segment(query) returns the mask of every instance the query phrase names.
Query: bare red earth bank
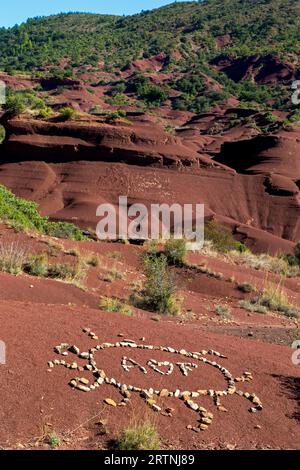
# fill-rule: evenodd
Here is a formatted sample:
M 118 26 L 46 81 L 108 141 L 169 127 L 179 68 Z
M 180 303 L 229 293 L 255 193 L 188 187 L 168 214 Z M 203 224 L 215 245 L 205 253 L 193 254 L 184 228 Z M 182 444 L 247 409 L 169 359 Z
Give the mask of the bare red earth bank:
M 44 446 L 44 433 L 54 431 L 60 436 L 62 448 L 106 448 L 133 419 L 143 419 L 146 414 L 153 414 L 165 448 L 184 449 L 219 448 L 299 448 L 299 367 L 291 363 L 291 346 L 297 325 L 295 321 L 278 314 L 250 313 L 240 308 L 239 301 L 250 297 L 238 289 L 238 283 L 250 282 L 259 290 L 267 283 L 265 272 L 236 264 L 224 257 L 211 257 L 200 254 L 189 255 L 192 262 L 199 264 L 204 263 L 214 272 L 223 273 L 217 278 L 197 269 L 177 268 L 176 273 L 183 304 L 183 315 L 177 318 L 164 317 L 158 322 L 153 320 L 153 314 L 135 308 L 131 317 L 101 311 L 98 306 L 101 297 L 116 297 L 127 301 L 136 283 L 144 280 L 139 257 L 143 247 L 110 243 L 61 241 L 19 234 L 3 226 L 0 231 L 0 240 L 15 240 L 33 254 L 48 251 L 50 262 L 76 262 L 70 250 L 76 248 L 83 254 L 93 253 L 100 256 L 100 267 L 89 267 L 83 289 L 71 284 L 24 275 L 16 277 L 0 272 L 0 339 L 7 344 L 7 364 L 1 365 L 0 410 L 0 445 L 5 448 L 32 448 Z M 274 254 L 293 251 L 300 238 L 299 197 L 300 175 L 300 132 L 298 128 L 260 136 L 255 128 L 243 124 L 230 129 L 228 123 L 233 116 L 241 117 L 256 112 L 237 108 L 235 98 L 213 112 L 196 116 L 186 112 L 173 111 L 166 105 L 150 116 L 130 111 L 126 120 L 113 121 L 85 114 L 93 105 L 105 106 L 101 99 L 105 89 L 100 89 L 92 96 L 79 81 L 69 83 L 57 100 L 57 105 L 71 105 L 83 115 L 73 122 L 42 121 L 25 116 L 4 122 L 7 137 L 1 147 L 0 182 L 18 195 L 39 202 L 41 213 L 55 220 L 69 220 L 86 229 L 97 226 L 96 208 L 102 201 L 117 204 L 119 195 L 127 195 L 129 203 L 205 203 L 206 217 L 231 228 L 236 238 L 247 244 L 253 251 Z M 239 389 L 255 393 L 263 404 L 262 412 L 250 413 L 251 402 L 235 394 L 224 397 L 221 402 L 227 411 L 219 411 L 209 396 L 194 399 L 214 415 L 212 423 L 205 432 L 196 433 L 186 428 L 197 423 L 197 414 L 176 398 L 158 398 L 161 409 L 173 408 L 172 417 L 154 413 L 135 392 L 129 405 L 113 407 L 103 403 L 107 397 L 119 403 L 122 398 L 114 386 L 104 385 L 88 393 L 72 389 L 67 383 L 79 374 L 91 381 L 89 371 L 78 372 L 62 367 L 48 368 L 47 362 L 58 358 L 52 348 L 62 343 L 76 344 L 82 352 L 98 343 L 120 341 L 121 337 L 156 346 L 169 346 L 191 352 L 214 349 L 227 357 L 211 359 L 227 368 L 235 379 L 250 370 L 254 380 L 235 383 Z M 184 377 L 177 369 L 171 376 L 163 376 L 149 368 L 147 376 L 135 368 L 126 373 L 121 367 L 122 355 L 127 355 L 145 366 L 149 359 L 178 362 L 179 358 L 163 352 L 116 348 L 95 353 L 95 361 L 112 377 L 141 388 L 194 390 L 226 388 L 224 377 L 218 370 L 203 364 Z M 268 57 L 258 62 L 254 57 L 249 65 L 220 61 L 215 66 L 235 77 L 237 70 L 246 78 L 250 68 L 260 84 L 287 77 L 291 69 Z M 132 70 L 161 69 L 164 57 L 157 56 L 146 61 L 137 61 L 122 75 L 129 76 Z M 298 277 L 285 280 L 285 289 L 290 300 L 300 306 L 300 281 Z M 25 78 L 4 76 L 14 88 L 30 88 L 41 82 Z M 218 303 L 232 308 L 232 318 L 224 321 L 214 313 Z M 104 274 L 112 268 L 121 273 L 120 279 L 108 282 Z M 107 419 L 108 434 L 101 435 L 97 421 Z M 90 339 L 81 330 L 89 327 L 100 338 L 96 341 Z M 280 276 L 273 275 L 268 277 L 276 284 L 280 284 Z M 153 74 L 153 81 L 158 83 L 164 76 Z M 52 242 L 61 244 L 61 249 L 49 248 Z M 175 128 L 173 134 L 165 130 L 170 124 Z M 77 360 L 70 352 L 65 361 Z M 219 38 L 220 44 L 226 44 L 226 36 Z M 44 82 L 45 88 L 56 85 Z
M 35 120 L 25 116 L 4 123 L 7 133 L 5 142 L 1 147 L 0 183 L 5 184 L 18 195 L 38 201 L 42 213 L 56 219 L 72 220 L 82 227 L 96 227 L 96 206 L 105 201 L 117 204 L 119 195 L 127 195 L 130 203 L 137 201 L 149 204 L 153 202 L 204 203 L 207 216 L 231 227 L 236 236 L 256 252 L 292 252 L 295 244 L 300 238 L 299 197 L 300 168 L 299 164 L 300 132 L 298 127 L 261 136 L 255 127 L 246 123 L 245 119 L 250 118 L 261 124 L 264 119 L 257 111 L 235 107 L 239 103 L 234 97 L 210 113 L 197 115 L 187 112 L 173 111 L 167 103 L 150 115 L 143 114 L 132 107 L 128 109 L 127 119 L 116 121 L 83 113 L 95 106 L 115 109 L 103 101 L 104 86 L 94 88 L 94 95 L 87 92 L 86 79 L 95 79 L 92 73 L 83 75 L 79 80 L 33 79 L 1 75 L 13 89 L 27 89 L 39 85 L 45 90 L 55 90 L 59 84 L 64 89 L 59 95 L 50 95 L 56 106 L 72 106 L 82 114 L 76 122 L 63 122 Z M 229 67 L 254 77 L 257 83 L 288 80 L 292 72 L 292 65 L 280 63 L 276 57 L 269 56 L 259 60 L 255 58 L 244 65 L 219 61 L 215 66 L 219 68 Z M 165 56 L 160 55 L 134 63 L 120 75 L 126 80 L 135 71 L 148 69 L 150 60 L 152 70 L 161 71 Z M 161 72 L 150 77 L 153 82 L 163 83 L 166 78 Z M 240 120 L 240 124 L 230 126 L 231 119 Z M 172 133 L 166 131 L 168 125 L 174 129 Z M 210 83 L 212 90 L 217 85 Z

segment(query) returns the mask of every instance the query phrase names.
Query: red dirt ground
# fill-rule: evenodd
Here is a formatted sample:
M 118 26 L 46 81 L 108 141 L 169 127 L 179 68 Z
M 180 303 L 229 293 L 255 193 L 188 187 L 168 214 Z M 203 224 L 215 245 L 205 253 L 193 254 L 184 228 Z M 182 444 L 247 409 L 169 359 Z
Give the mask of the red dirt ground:
M 295 321 L 278 314 L 250 314 L 238 306 L 240 299 L 250 297 L 237 289 L 236 283 L 250 282 L 259 287 L 265 283 L 266 273 L 230 262 L 226 257 L 212 257 L 192 253 L 189 258 L 194 263 L 207 265 L 211 271 L 223 273 L 223 278 L 217 279 L 194 268 L 176 268 L 179 293 L 182 298 L 182 315 L 178 317 L 164 317 L 155 322 L 153 313 L 135 309 L 131 317 L 102 311 L 97 307 L 101 297 L 114 296 L 127 301 L 136 282 L 143 279 L 140 262 L 142 247 L 112 243 L 88 242 L 77 243 L 42 237 L 31 237 L 0 226 L 1 241 L 14 241 L 32 253 L 48 251 L 50 263 L 73 262 L 77 259 L 69 251 L 77 247 L 83 257 L 95 252 L 100 258 L 99 267 L 90 267 L 81 288 L 60 281 L 38 278 L 27 275 L 13 276 L 1 273 L 0 311 L 1 339 L 7 345 L 7 363 L 0 366 L 1 385 L 0 389 L 1 415 L 0 446 L 4 448 L 49 448 L 45 436 L 54 431 L 60 438 L 60 449 L 102 449 L 111 447 L 111 443 L 132 420 L 143 419 L 147 416 L 155 420 L 165 449 L 216 449 L 229 448 L 254 449 L 265 448 L 298 449 L 300 440 L 299 415 L 299 366 L 293 365 L 291 359 L 291 347 L 296 327 Z M 111 398 L 119 404 L 121 396 L 113 386 L 105 385 L 88 393 L 73 390 L 67 383 L 77 375 L 91 379 L 90 372 L 75 372 L 59 366 L 49 370 L 47 361 L 62 358 L 53 351 L 53 347 L 63 342 L 77 345 L 84 351 L 98 343 L 121 341 L 120 335 L 138 342 L 145 336 L 145 344 L 169 346 L 190 351 L 213 349 L 225 355 L 227 359 L 215 358 L 216 362 L 221 363 L 236 377 L 247 371 L 253 372 L 253 382 L 236 383 L 239 389 L 257 393 L 263 404 L 263 410 L 254 414 L 249 412 L 251 402 L 235 395 L 224 397 L 222 401 L 228 412 L 219 412 L 209 397 L 194 399 L 214 414 L 213 422 L 206 431 L 197 434 L 185 427 L 197 425 L 197 414 L 186 407 L 181 400 L 173 398 L 157 400 L 163 408 L 174 408 L 171 418 L 152 411 L 136 393 L 127 406 L 114 408 L 105 404 L 104 399 Z M 224 388 L 225 382 L 222 375 L 214 369 L 202 364 L 185 378 L 176 369 L 170 377 L 164 377 L 149 369 L 147 377 L 135 369 L 126 374 L 121 367 L 121 357 L 129 351 L 117 349 L 95 353 L 95 359 L 111 376 L 136 386 L 173 389 Z M 150 359 L 178 361 L 165 352 L 131 350 L 129 355 L 143 365 Z M 285 280 L 286 291 L 296 305 L 300 305 L 299 277 Z M 232 310 L 232 319 L 223 321 L 215 314 L 217 304 L 228 305 Z M 123 275 L 112 282 L 103 281 L 103 273 L 114 267 Z M 89 339 L 81 330 L 85 327 L 91 328 L 99 337 L 98 341 Z M 102 419 L 107 420 L 107 434 L 101 435 L 97 423 Z M 84 366 L 84 361 L 69 353 L 68 359 Z M 280 277 L 268 275 L 276 284 Z M 233 274 L 237 281 L 228 281 Z
M 35 440 L 42 436 L 42 426 L 45 421 L 51 424 L 51 429 L 67 439 L 66 447 L 92 448 L 105 446 L 107 437 L 112 438 L 134 417 L 148 412 L 141 399 L 136 397 L 128 408 L 113 408 L 103 404 L 103 400 L 109 397 L 119 401 L 117 391 L 107 384 L 94 392 L 86 393 L 72 390 L 67 384 L 75 374 L 63 368 L 55 368 L 51 373 L 47 371 L 47 361 L 55 358 L 52 347 L 66 341 L 85 348 L 94 344 L 80 330 L 87 325 L 99 334 L 100 341 L 116 341 L 119 333 L 137 341 L 146 334 L 147 343 L 157 345 L 168 345 L 193 351 L 205 348 L 213 348 L 228 356 L 228 360 L 219 361 L 237 376 L 248 369 L 253 373 L 254 379 L 252 383 L 243 384 L 241 388 L 257 394 L 262 401 L 264 407 L 263 411 L 255 414 L 248 413 L 249 402 L 236 396 L 228 397 L 223 401 L 228 413 L 218 412 L 207 399 L 200 402 L 214 413 L 215 419 L 209 429 L 199 435 L 185 429 L 188 424 L 194 425 L 197 415 L 185 408 L 181 401 L 174 399 L 165 400 L 164 406 L 175 407 L 173 418 L 155 415 L 158 428 L 167 447 L 190 449 L 211 446 L 218 448 L 227 443 L 238 448 L 299 448 L 300 437 L 298 400 L 299 396 L 298 384 L 300 375 L 296 367 L 291 364 L 291 348 L 271 345 L 214 334 L 202 332 L 164 321 L 157 324 L 149 319 L 124 318 L 117 314 L 105 313 L 94 310 L 53 305 L 0 301 L 1 335 L 7 346 L 7 364 L 1 367 L 1 427 L 0 440 L 2 447 L 10 447 L 20 443 L 25 446 L 34 444 Z M 127 380 L 139 386 L 180 386 L 186 389 L 195 387 L 195 377 L 168 379 L 155 378 L 153 374 L 145 380 L 143 374 L 131 372 Z M 120 369 L 120 353 L 113 353 L 101 362 L 104 368 L 117 378 L 117 373 Z M 105 439 L 95 436 L 95 423 L 101 419 L 108 419 L 109 434 Z M 197 379 L 203 388 L 219 384 L 208 375 Z M 132 357 L 141 361 L 153 356 L 133 353 Z M 163 359 L 164 353 L 158 356 Z M 87 372 L 81 375 L 88 377 Z

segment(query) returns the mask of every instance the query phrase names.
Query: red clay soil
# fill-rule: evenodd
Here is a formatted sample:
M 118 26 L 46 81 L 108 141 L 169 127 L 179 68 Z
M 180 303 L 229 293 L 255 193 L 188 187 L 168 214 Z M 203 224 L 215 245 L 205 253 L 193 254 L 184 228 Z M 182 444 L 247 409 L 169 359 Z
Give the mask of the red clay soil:
M 235 377 L 246 371 L 253 372 L 253 382 L 247 382 L 239 386 L 245 391 L 255 392 L 263 403 L 263 410 L 254 414 L 249 412 L 250 402 L 235 395 L 227 397 L 222 401 L 228 412 L 217 411 L 211 399 L 196 400 L 214 414 L 213 422 L 206 431 L 198 434 L 185 428 L 188 424 L 196 425 L 197 414 L 188 410 L 180 399 L 160 399 L 162 407 L 174 407 L 173 418 L 155 414 L 155 419 L 165 447 L 188 449 L 230 446 L 237 448 L 299 448 L 300 437 L 299 418 L 299 369 L 291 364 L 291 348 L 272 345 L 214 334 L 202 332 L 164 321 L 157 323 L 147 319 L 122 317 L 118 314 L 106 313 L 95 310 L 53 305 L 0 301 L 1 337 L 7 345 L 7 364 L 1 366 L 1 416 L 0 445 L 5 448 L 17 446 L 34 446 L 45 430 L 55 431 L 62 439 L 62 446 L 68 448 L 105 448 L 110 440 L 118 436 L 122 428 L 135 418 L 141 418 L 150 412 L 140 397 L 136 396 L 128 406 L 115 408 L 104 404 L 103 399 L 111 398 L 118 402 L 121 398 L 112 386 L 105 385 L 89 393 L 72 390 L 68 383 L 77 374 L 60 366 L 48 372 L 47 361 L 59 358 L 53 351 L 53 347 L 63 342 L 77 345 L 83 350 L 104 342 L 116 342 L 120 333 L 126 338 L 137 341 L 146 335 L 146 344 L 173 346 L 191 351 L 213 348 L 229 358 L 215 360 L 225 365 Z M 104 368 L 108 375 L 140 387 L 195 389 L 215 387 L 226 388 L 222 375 L 204 365 L 184 378 L 177 370 L 168 379 L 150 370 L 146 376 L 135 369 L 128 373 L 122 371 L 120 363 L 124 350 L 118 349 L 111 352 L 96 353 L 95 360 Z M 166 353 L 131 351 L 130 356 L 145 365 L 148 359 L 172 360 L 171 355 Z M 97 436 L 96 422 L 104 418 L 108 420 L 109 434 L 103 437 Z M 82 327 L 89 327 L 99 335 L 99 340 L 95 342 L 82 333 Z M 88 372 L 81 372 L 81 376 L 92 379 Z

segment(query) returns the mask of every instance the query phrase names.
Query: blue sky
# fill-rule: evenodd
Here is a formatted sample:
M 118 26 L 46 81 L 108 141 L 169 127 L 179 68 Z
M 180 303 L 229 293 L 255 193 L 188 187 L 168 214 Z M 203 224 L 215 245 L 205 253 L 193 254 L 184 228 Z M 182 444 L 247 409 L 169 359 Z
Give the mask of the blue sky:
M 97 0 L 11 0 L 7 0 L 1 8 L 0 26 L 9 27 L 27 20 L 28 18 L 53 14 L 70 11 L 82 11 L 98 13 L 122 15 L 125 14 L 133 14 L 144 10 L 156 8 L 173 2 L 173 0 Z

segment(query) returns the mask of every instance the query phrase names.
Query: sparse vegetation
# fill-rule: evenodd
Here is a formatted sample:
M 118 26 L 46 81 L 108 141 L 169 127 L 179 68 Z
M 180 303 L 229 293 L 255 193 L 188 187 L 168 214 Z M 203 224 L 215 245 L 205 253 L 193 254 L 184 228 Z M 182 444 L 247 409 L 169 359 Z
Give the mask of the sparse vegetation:
M 21 96 L 16 94 L 17 95 L 12 95 L 8 96 L 5 104 L 3 107 L 5 111 L 6 111 L 10 118 L 16 117 L 17 116 L 24 112 L 26 108 L 22 100 Z
M 73 108 L 69 107 L 64 107 L 60 109 L 59 113 L 62 120 L 67 121 L 75 119 L 76 115 L 76 111 Z
M 294 267 L 295 266 L 299 266 L 300 268 L 300 242 L 298 242 L 295 247 L 295 254 L 284 254 L 282 257 L 282 259 L 286 261 L 290 266 Z
M 145 309 L 162 314 L 178 315 L 180 312 L 180 308 L 175 295 L 176 293 L 176 285 L 174 275 L 169 271 L 167 259 L 165 255 L 146 254 L 144 257 L 144 269 L 146 277 L 146 281 L 143 290 L 139 292 L 135 292 L 132 297 L 132 301 L 134 305 L 140 308 Z
M 47 277 L 63 280 L 68 282 L 72 282 L 76 284 L 80 284 L 85 277 L 86 273 L 86 264 L 80 260 L 75 263 L 76 264 L 60 263 L 48 266 Z
M 254 292 L 256 290 L 255 287 L 251 284 L 247 282 L 245 282 L 238 284 L 238 288 L 241 292 L 248 293 Z
M 121 252 L 116 250 L 112 251 L 111 251 L 107 253 L 107 256 L 111 258 L 119 261 L 121 260 L 123 256 Z
M 5 138 L 6 134 L 5 128 L 1 125 L 0 126 L 0 144 L 2 144 Z
M 111 267 L 113 268 L 105 268 L 103 271 L 103 280 L 106 282 L 111 282 L 122 279 L 123 278 L 123 274 L 115 267 Z
M 33 276 L 42 277 L 46 277 L 48 274 L 48 257 L 47 253 L 42 253 L 29 257 L 28 261 L 25 263 L 23 268 L 25 272 Z
M 57 448 L 60 444 L 60 440 L 56 432 L 52 432 L 49 436 L 49 444 L 52 449 L 53 449 Z
M 291 303 L 282 285 L 282 282 L 280 282 L 276 285 L 271 282 L 266 282 L 266 286 L 258 296 L 253 299 L 249 300 L 244 300 L 240 302 L 240 306 L 245 309 L 252 312 L 265 313 L 269 311 L 277 312 L 285 315 L 289 317 L 300 318 L 300 309 Z
M 212 221 L 205 223 L 204 232 L 204 236 L 206 241 L 211 241 L 214 247 L 218 252 L 225 253 L 229 252 L 234 250 L 241 253 L 248 252 L 248 250 L 245 245 L 235 240 L 230 230 L 220 225 L 219 225 Z
M 215 311 L 217 315 L 223 319 L 230 319 L 231 317 L 231 309 L 229 306 L 225 305 L 220 305 L 220 304 L 216 306 Z
M 105 311 L 110 312 L 117 312 L 125 316 L 131 316 L 133 312 L 131 308 L 116 298 L 105 298 L 101 300 L 99 304 L 99 308 Z
M 85 263 L 90 266 L 95 267 L 99 267 L 100 263 L 100 259 L 99 256 L 92 254 L 84 258 Z
M 24 272 L 30 275 L 40 277 L 47 277 L 73 283 L 79 286 L 86 276 L 87 265 L 84 261 L 79 259 L 76 263 L 71 264 L 67 263 L 49 264 L 48 255 L 46 252 L 39 253 L 34 255 L 28 254 L 27 250 L 15 242 L 5 243 L 0 244 L 0 270 L 8 272 L 15 275 Z
M 0 242 L 0 271 L 6 272 L 10 274 L 18 275 L 22 272 L 24 263 L 25 263 L 27 256 L 27 250 L 18 243 L 13 241 L 12 242 L 6 241 L 2 241 L 4 242 Z
M 255 312 L 264 314 L 267 313 L 268 309 L 265 306 L 261 305 L 256 299 L 254 300 L 243 300 L 239 302 L 240 307 L 250 312 Z
M 143 423 L 134 424 L 125 429 L 120 437 L 117 442 L 117 446 L 119 450 L 126 451 L 134 450 L 138 451 L 143 450 L 161 450 L 161 444 L 159 436 L 156 428 L 152 422 L 146 419 Z
M 269 310 L 281 313 L 287 316 L 291 317 L 300 318 L 300 309 L 291 304 L 287 295 L 280 282 L 277 286 L 270 282 L 269 286 L 265 287 L 261 295 L 259 296 L 258 301 L 259 304 L 265 306 Z
M 175 265 L 179 265 L 180 266 L 184 264 L 186 260 L 187 249 L 186 245 L 186 241 L 183 239 L 169 239 L 166 243 L 164 249 L 164 253 L 167 257 L 168 263 Z
M 33 114 L 38 116 L 42 113 L 46 113 L 49 109 L 43 100 L 32 90 L 26 90 L 14 91 L 8 88 L 6 102 L 3 106 L 4 111 L 6 111 L 8 117 L 12 118 L 16 117 L 21 114 L 29 111 Z
M 267 254 L 254 254 L 250 252 L 246 252 L 242 253 L 235 251 L 231 251 L 233 252 L 228 253 L 228 257 L 239 264 L 245 265 L 257 270 L 265 271 L 290 277 L 297 276 L 300 274 L 299 266 L 295 265 L 291 266 L 285 257 L 281 257 L 271 256 Z
M 17 230 L 30 230 L 49 235 L 55 237 L 75 240 L 80 241 L 87 239 L 76 226 L 70 223 L 64 222 L 49 222 L 47 217 L 42 217 L 38 212 L 38 205 L 34 202 L 23 199 L 16 196 L 6 188 L 0 184 L 0 220 L 14 226 Z

